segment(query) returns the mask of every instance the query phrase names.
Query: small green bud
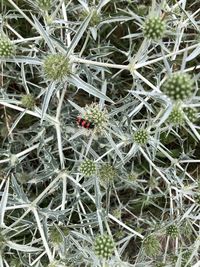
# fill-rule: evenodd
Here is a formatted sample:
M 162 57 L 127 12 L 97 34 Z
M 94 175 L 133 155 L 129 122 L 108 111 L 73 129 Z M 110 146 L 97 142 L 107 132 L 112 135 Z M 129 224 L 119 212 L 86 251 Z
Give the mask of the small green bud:
M 194 197 L 195 202 L 199 205 L 200 205 L 200 194 L 198 192 Z
M 144 24 L 143 33 L 146 38 L 149 39 L 155 40 L 160 39 L 164 36 L 164 34 L 166 26 L 165 22 L 160 18 L 162 17 L 151 17 L 147 19 L 146 20 Z
M 193 123 L 197 120 L 198 116 L 198 114 L 197 109 L 190 107 L 186 107 L 188 108 L 184 108 L 183 110 L 188 119 Z
M 171 226 L 167 227 L 166 231 L 166 235 L 171 237 L 174 238 L 178 237 L 179 233 L 178 227 L 175 225 L 169 225 Z
M 33 110 L 35 106 L 35 99 L 33 95 L 31 94 L 26 94 L 28 95 L 23 95 L 21 100 L 22 106 L 31 110 Z
M 85 176 L 89 176 L 93 175 L 96 171 L 96 165 L 94 161 L 87 159 L 85 161 L 81 163 L 80 168 L 81 173 Z
M 169 98 L 176 101 L 181 100 L 185 100 L 189 98 L 193 94 L 194 88 L 194 83 L 190 76 L 188 74 L 184 73 L 176 73 L 174 74 L 173 74 L 166 79 L 161 88 L 161 89 L 165 95 L 166 94 Z
M 14 46 L 11 42 L 7 37 L 1 37 L 0 40 L 0 57 L 10 57 L 14 55 Z
M 4 248 L 5 247 L 7 242 L 6 243 L 6 238 L 0 231 L 0 254 Z M 1 229 L 0 228 L 0 230 L 1 230 Z
M 140 129 L 136 131 L 133 136 L 133 141 L 137 143 L 139 145 L 144 145 L 148 142 L 149 136 L 149 134 L 147 130 L 145 129 Z
M 114 251 L 114 243 L 111 237 L 107 235 L 102 235 L 104 236 L 98 236 L 95 241 L 94 246 L 94 250 L 96 255 L 105 259 L 107 259 L 112 256 L 112 255 Z
M 64 242 L 63 240 L 63 237 L 59 231 L 54 225 L 49 231 L 49 237 L 51 244 L 55 247 L 60 247 L 58 246 Z M 69 232 L 68 228 L 64 227 L 60 227 L 60 229 L 65 237 L 66 236 L 70 233 Z
M 156 236 L 152 235 L 150 235 L 146 237 L 143 242 L 143 248 L 147 256 L 152 257 L 158 255 L 160 251 L 160 245 L 159 241 Z
M 84 20 L 86 16 L 87 17 L 92 12 L 93 14 L 90 20 L 89 25 L 91 27 L 97 26 L 101 21 L 101 17 L 99 13 L 98 13 L 96 9 L 91 9 L 90 11 L 86 11 L 84 10 L 81 15 L 81 16 Z
M 176 125 L 183 125 L 185 121 L 184 113 L 182 109 L 179 105 L 175 105 L 170 114 L 168 118 L 168 122 L 171 124 Z
M 116 170 L 109 164 L 104 164 L 99 170 L 100 183 L 103 187 L 107 187 L 109 183 L 113 181 L 113 180 L 116 175 Z
M 43 63 L 44 72 L 47 78 L 50 80 L 56 81 L 57 80 L 61 80 L 65 77 L 69 75 L 70 75 L 71 69 L 70 65 L 69 60 L 65 55 L 59 54 L 53 54 L 46 57 Z
M 138 177 L 139 179 L 140 174 L 137 172 L 132 172 L 128 174 L 127 179 L 131 182 L 133 182 L 137 181 Z
M 37 0 L 37 4 L 40 9 L 44 11 L 47 11 L 51 8 L 52 4 L 52 0 Z

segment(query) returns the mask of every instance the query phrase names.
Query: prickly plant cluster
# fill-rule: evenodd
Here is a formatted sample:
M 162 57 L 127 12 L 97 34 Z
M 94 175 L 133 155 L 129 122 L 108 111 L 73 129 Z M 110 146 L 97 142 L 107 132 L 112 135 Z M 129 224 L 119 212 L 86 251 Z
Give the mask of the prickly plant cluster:
M 0 267 L 155 267 L 196 267 L 200 265 L 200 120 L 200 55 L 200 13 L 198 0 L 69 0 L 1 0 L 0 5 L 0 62 L 1 66 L 0 83 Z

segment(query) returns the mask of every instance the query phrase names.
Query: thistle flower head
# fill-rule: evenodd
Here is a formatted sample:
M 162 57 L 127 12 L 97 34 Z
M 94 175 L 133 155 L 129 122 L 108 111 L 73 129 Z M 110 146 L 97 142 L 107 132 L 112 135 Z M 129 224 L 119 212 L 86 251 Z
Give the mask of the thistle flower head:
M 96 171 L 96 165 L 94 161 L 87 159 L 81 163 L 80 168 L 81 173 L 85 176 L 89 176 L 93 175 Z
M 176 225 L 171 225 L 167 227 L 166 231 L 166 235 L 171 237 L 174 238 L 178 237 L 179 233 L 179 229 L 178 228 Z
M 198 113 L 196 108 L 188 107 L 186 108 L 183 109 L 183 110 L 185 114 L 190 121 L 194 123 L 197 119 L 198 117 Z
M 164 36 L 164 34 L 166 26 L 165 22 L 160 18 L 162 17 L 149 17 L 151 18 L 147 18 L 144 24 L 143 33 L 146 38 L 149 39 L 155 40 L 160 39 Z
M 168 118 L 168 122 L 173 125 L 180 125 L 184 124 L 185 120 L 184 113 L 180 105 L 175 105 L 170 114 Z
M 158 255 L 160 251 L 160 245 L 159 241 L 156 236 L 152 235 L 150 235 L 146 237 L 143 242 L 143 248 L 147 256 L 152 257 Z
M 177 73 L 173 74 L 166 79 L 161 88 L 161 89 L 163 92 L 165 94 L 170 98 L 175 101 L 181 100 L 182 101 L 188 99 L 193 94 L 194 88 L 194 83 L 192 79 L 188 74 L 184 73 Z
M 92 16 L 90 20 L 89 25 L 91 27 L 97 26 L 101 21 L 101 17 L 99 13 L 98 14 L 97 10 L 92 8 L 90 11 L 88 11 L 84 10 L 81 15 L 82 18 L 84 19 L 86 17 L 92 12 Z
M 95 241 L 94 245 L 94 249 L 95 253 L 97 256 L 102 258 L 107 259 L 112 256 L 112 255 L 114 251 L 114 243 L 112 239 L 109 235 L 101 235 L 103 236 L 98 236 Z
M 103 129 L 107 126 L 108 120 L 108 113 L 106 109 L 101 110 L 99 107 L 99 105 L 95 103 L 93 103 L 89 105 L 86 105 L 84 112 L 82 116 L 84 119 L 94 124 L 94 129 L 96 133 L 101 133 Z
M 9 57 L 14 55 L 14 46 L 8 38 L 4 36 L 1 36 L 0 39 L 0 57 Z
M 49 80 L 54 80 L 52 81 L 60 80 L 69 75 L 70 75 L 71 69 L 70 65 L 69 60 L 65 55 L 61 54 L 51 54 L 53 55 L 48 55 L 44 60 L 43 65 L 44 73 Z
M 4 246 L 5 248 L 6 242 L 6 238 L 0 231 L 0 253 L 2 249 L 3 251 Z
M 139 145 L 144 145 L 148 142 L 149 136 L 149 134 L 147 130 L 145 129 L 140 129 L 136 131 L 133 136 L 133 141 L 137 143 Z
M 33 110 L 35 105 L 35 99 L 33 95 L 31 94 L 26 94 L 28 95 L 23 95 L 21 100 L 22 106 L 31 110 Z
M 50 9 L 52 4 L 52 0 L 38 0 L 36 1 L 38 6 L 41 10 L 46 11 Z
M 166 266 L 165 263 L 161 262 L 156 262 L 155 267 L 165 267 Z
M 112 165 L 108 164 L 104 164 L 99 170 L 100 183 L 103 187 L 107 187 L 110 182 L 112 182 L 116 174 L 116 170 L 114 169 Z
M 63 237 L 59 231 L 54 225 L 49 231 L 49 238 L 51 243 L 55 248 L 60 247 L 58 246 L 64 242 L 63 240 Z M 68 228 L 64 227 L 60 227 L 61 232 L 62 230 L 63 235 L 68 235 L 69 233 L 69 232 Z

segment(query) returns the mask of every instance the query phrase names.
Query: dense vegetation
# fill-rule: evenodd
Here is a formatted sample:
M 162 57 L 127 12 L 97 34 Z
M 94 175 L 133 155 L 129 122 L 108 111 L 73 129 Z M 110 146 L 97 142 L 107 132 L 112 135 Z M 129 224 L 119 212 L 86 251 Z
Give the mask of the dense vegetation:
M 200 10 L 199 1 L 181 0 L 123 0 L 1 0 L 0 7 L 1 13 L 0 52 L 1 69 L 0 82 L 0 266 L 11 267 L 82 267 L 86 266 L 97 267 L 169 267 L 200 266 L 200 214 L 200 93 L 199 89 L 200 31 Z

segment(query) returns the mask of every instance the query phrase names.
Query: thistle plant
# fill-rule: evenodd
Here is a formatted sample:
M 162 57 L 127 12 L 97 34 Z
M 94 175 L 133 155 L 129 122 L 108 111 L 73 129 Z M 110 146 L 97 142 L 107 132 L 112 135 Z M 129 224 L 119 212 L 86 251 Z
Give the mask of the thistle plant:
M 199 248 L 199 233 L 200 189 L 199 162 L 200 134 L 199 119 L 200 115 L 199 70 L 199 1 L 152 1 L 142 0 L 138 1 L 124 0 L 119 1 L 105 0 L 76 1 L 44 0 L 5 0 L 0 3 L 1 15 L 0 54 L 1 65 L 0 84 L 0 250 L 0 266 L 45 267 L 90 267 L 182 266 L 198 266 L 200 257 Z

